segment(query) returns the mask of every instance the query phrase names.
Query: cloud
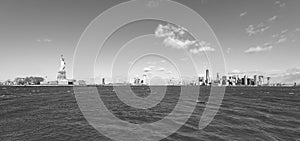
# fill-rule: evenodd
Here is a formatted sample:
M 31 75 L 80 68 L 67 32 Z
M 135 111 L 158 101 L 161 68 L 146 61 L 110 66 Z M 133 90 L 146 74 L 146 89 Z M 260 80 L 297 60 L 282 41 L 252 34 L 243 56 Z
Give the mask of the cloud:
M 247 32 L 249 36 L 251 36 L 257 33 L 257 32 L 254 27 L 253 25 L 249 25 L 245 30 L 246 30 L 246 34 Z
M 143 69 L 144 72 L 148 72 L 152 71 L 155 66 L 149 66 Z
M 215 49 L 211 47 L 210 43 L 204 42 L 206 41 L 200 41 L 196 43 L 195 46 L 199 48 L 194 48 L 189 50 L 189 52 L 190 52 L 194 54 L 196 54 L 202 52 L 211 52 L 215 51 Z
M 157 69 L 155 70 L 157 71 L 165 71 L 165 68 L 159 68 Z
M 276 20 L 277 18 L 277 16 L 274 16 L 268 19 L 268 21 L 271 21 L 269 22 Z
M 167 46 L 168 46 L 178 49 L 185 49 L 189 47 L 191 45 L 192 45 L 196 43 L 196 41 L 192 41 L 188 40 L 182 41 L 171 37 L 167 37 L 164 41 L 164 45 Z
M 300 32 L 300 28 L 298 28 L 294 30 L 297 32 Z
M 294 82 L 298 82 L 299 84 L 300 80 L 300 67 L 294 67 L 296 68 L 291 68 L 284 71 L 272 72 L 274 73 L 269 74 L 271 77 L 271 81 L 279 83 L 284 83 L 293 84 Z
M 202 52 L 211 52 L 215 51 L 215 49 L 211 47 L 207 46 L 205 46 L 203 47 L 191 49 L 189 51 L 194 54 L 196 54 Z
M 52 40 L 47 38 L 42 38 L 44 39 L 38 39 L 35 41 L 42 43 L 48 43 L 52 42 Z
M 144 72 L 148 72 L 152 70 L 153 69 L 148 68 L 144 68 Z
M 203 41 L 193 40 L 185 39 L 181 39 L 184 37 L 181 35 L 186 34 L 184 33 L 188 30 L 182 27 L 176 27 L 169 24 L 165 25 L 163 25 L 159 24 L 155 31 L 155 36 L 159 38 L 164 38 L 164 40 L 163 42 L 165 46 L 170 47 L 177 49 L 186 49 L 195 54 L 200 52 L 207 51 L 215 51 L 215 49 L 211 47 L 210 48 L 210 43 Z M 197 48 L 190 49 L 191 46 L 195 47 Z
M 278 6 L 281 7 L 283 7 L 287 4 L 283 3 L 282 3 Z
M 274 4 L 276 5 L 282 3 L 280 1 L 276 1 Z
M 260 29 L 261 32 L 263 32 L 270 28 L 270 26 L 266 26 L 266 27 Z
M 178 28 L 169 24 L 165 25 L 163 25 L 159 24 L 155 31 L 155 37 L 161 38 L 165 38 L 164 41 L 164 45 L 167 46 L 172 47 L 178 49 L 185 49 L 194 44 L 197 42 L 196 40 L 192 41 L 187 39 L 185 40 L 181 40 L 176 37 L 177 36 L 182 36 L 188 30 L 182 27 L 178 27 Z
M 240 17 L 242 17 L 246 15 L 248 13 L 246 11 L 242 13 L 240 13 Z
M 251 47 L 243 52 L 246 52 L 244 53 L 251 54 L 261 52 L 269 51 L 273 49 L 273 46 L 263 47 L 258 46 L 256 47 Z
M 249 37 L 250 36 L 255 35 L 255 34 L 264 32 L 265 31 L 271 28 L 272 23 L 273 25 L 273 21 L 274 21 L 279 17 L 275 15 L 276 16 L 273 16 L 269 18 L 263 22 L 260 22 L 260 23 L 256 25 L 252 25 L 252 24 L 245 28 L 245 30 Z
M 280 34 L 284 34 L 288 32 L 288 29 L 284 29 L 286 30 L 282 30 Z
M 155 37 L 174 37 L 175 35 L 176 34 L 172 31 L 171 30 L 170 25 L 164 25 L 166 26 L 159 24 L 155 31 Z
M 276 41 L 277 44 L 282 43 L 286 41 L 287 41 L 288 38 L 287 37 L 283 37 L 279 39 L 278 39 L 277 43 Z
M 249 25 L 246 29 L 245 27 L 246 33 L 249 35 L 247 36 L 251 36 L 261 32 L 263 32 L 269 29 L 271 26 L 267 25 L 263 24 L 265 23 L 261 23 L 255 26 L 253 25 Z
M 284 29 L 286 30 L 283 30 L 276 34 L 272 35 L 272 38 L 274 38 L 273 44 L 278 44 L 288 41 L 290 39 L 292 41 L 295 39 L 291 39 L 295 36 L 294 32 L 296 31 L 291 32 L 290 33 L 288 29 Z
M 286 4 L 285 3 L 280 1 L 276 1 L 274 4 L 279 6 L 280 7 L 284 7 Z

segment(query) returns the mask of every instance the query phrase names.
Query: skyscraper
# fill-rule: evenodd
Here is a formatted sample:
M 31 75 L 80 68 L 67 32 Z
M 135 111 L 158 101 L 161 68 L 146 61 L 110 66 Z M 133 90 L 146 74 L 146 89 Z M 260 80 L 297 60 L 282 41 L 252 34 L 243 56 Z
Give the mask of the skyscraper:
M 244 75 L 244 85 L 248 86 L 246 85 L 248 85 L 247 80 L 247 75 Z
M 271 77 L 267 77 L 267 85 L 270 85 L 270 81 Z
M 257 75 L 254 75 L 254 84 L 256 87 L 257 83 Z
M 210 70 L 206 69 L 206 74 L 205 83 L 208 84 L 209 84 L 209 71 Z
M 263 79 L 264 79 L 262 75 L 260 75 L 259 78 L 259 85 L 263 85 L 264 84 Z
M 102 84 L 105 85 L 105 78 L 102 78 Z

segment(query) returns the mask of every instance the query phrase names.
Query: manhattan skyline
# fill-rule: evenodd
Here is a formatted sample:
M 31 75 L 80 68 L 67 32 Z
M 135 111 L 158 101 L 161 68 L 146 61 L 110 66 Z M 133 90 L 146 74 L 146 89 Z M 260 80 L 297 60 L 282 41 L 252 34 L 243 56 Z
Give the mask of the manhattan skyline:
M 261 1 L 257 0 L 251 1 L 225 0 L 227 1 L 207 0 L 198 1 L 196 0 L 190 0 L 186 1 L 176 1 L 187 6 L 197 12 L 209 25 L 213 31 L 221 45 L 221 50 L 213 43 L 197 50 L 187 50 L 194 54 L 200 54 L 204 52 L 211 56 L 219 52 L 223 51 L 225 61 L 226 71 L 230 74 L 251 74 L 258 73 L 265 74 L 278 79 L 288 79 L 299 82 L 300 71 L 299 54 L 300 19 L 299 10 L 300 1 L 294 0 L 286 1 L 267 0 Z M 72 70 L 73 68 L 73 55 L 80 36 L 90 22 L 100 14 L 111 7 L 124 1 L 88 1 L 83 4 L 78 0 L 52 1 L 38 0 L 16 1 L 18 0 L 7 1 L 0 1 L 0 30 L 2 31 L 0 37 L 0 45 L 1 49 L 0 56 L 1 62 L 0 81 L 31 75 L 47 77 L 50 80 L 55 80 L 59 67 L 59 55 L 64 54 L 67 63 L 66 68 L 68 78 L 73 78 Z M 155 38 L 155 31 L 160 25 L 164 26 L 168 25 L 168 22 L 146 20 L 138 22 L 131 28 L 136 29 L 135 32 L 152 32 L 153 36 L 148 36 L 134 43 L 137 47 L 152 48 L 157 47 L 156 50 L 166 50 L 171 57 L 177 57 L 179 53 L 184 51 L 174 47 L 163 44 L 163 39 Z M 134 74 L 152 71 L 169 73 L 173 72 L 174 76 L 171 77 L 176 77 L 175 70 L 172 66 L 164 65 L 164 59 L 158 57 L 154 58 L 145 58 L 145 62 L 133 69 L 138 69 Z M 124 37 L 129 32 L 125 30 L 122 36 L 122 34 L 107 47 L 108 51 Z M 204 73 L 205 69 L 210 67 L 198 61 L 201 72 L 194 72 L 193 75 L 198 75 Z M 184 56 L 178 56 L 178 65 L 183 65 L 188 64 L 188 58 Z M 105 73 L 106 70 L 99 67 L 97 71 L 96 77 L 109 77 Z M 133 59 L 126 61 L 126 65 L 129 65 Z M 187 72 L 181 75 L 188 76 L 192 73 Z M 196 39 L 200 41 L 207 41 L 202 39 Z M 107 63 L 102 66 L 111 64 Z M 193 31 L 186 29 L 192 33 Z M 159 45 L 155 44 L 156 41 Z

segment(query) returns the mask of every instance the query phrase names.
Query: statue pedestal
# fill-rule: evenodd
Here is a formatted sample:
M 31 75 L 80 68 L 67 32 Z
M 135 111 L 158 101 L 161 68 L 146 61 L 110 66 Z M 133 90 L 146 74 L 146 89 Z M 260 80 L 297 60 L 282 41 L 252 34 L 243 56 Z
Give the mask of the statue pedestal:
M 57 80 L 66 79 L 66 71 L 59 71 L 58 73 Z
M 66 79 L 61 79 L 63 80 L 58 80 L 58 85 L 68 85 L 68 80 Z
M 66 71 L 59 71 L 58 74 L 57 78 L 58 84 L 59 85 L 68 85 L 68 80 L 66 78 Z

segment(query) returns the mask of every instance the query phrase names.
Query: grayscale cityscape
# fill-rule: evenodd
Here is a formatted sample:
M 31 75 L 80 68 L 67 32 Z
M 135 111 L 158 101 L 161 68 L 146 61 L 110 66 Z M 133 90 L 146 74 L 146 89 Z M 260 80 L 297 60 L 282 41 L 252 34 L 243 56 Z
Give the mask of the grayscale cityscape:
M 108 141 L 251 141 L 300 141 L 300 7 L 300 0 L 127 0 L 0 0 L 0 141 L 71 141 L 75 140 Z

